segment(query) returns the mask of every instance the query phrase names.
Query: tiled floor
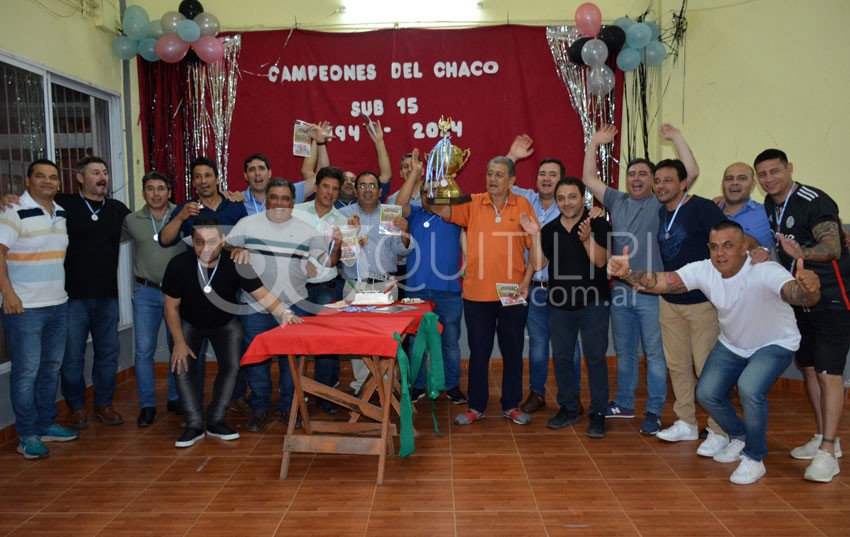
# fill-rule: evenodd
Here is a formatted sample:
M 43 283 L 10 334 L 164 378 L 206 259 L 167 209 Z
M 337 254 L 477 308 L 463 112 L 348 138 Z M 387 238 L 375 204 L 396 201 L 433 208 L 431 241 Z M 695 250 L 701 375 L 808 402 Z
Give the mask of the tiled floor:
M 801 479 L 807 463 L 789 458 L 787 450 L 811 437 L 811 420 L 804 396 L 780 392 L 772 394 L 767 476 L 753 486 L 733 486 L 727 479 L 734 467 L 695 456 L 696 442 L 672 444 L 638 435 L 640 420 L 608 420 L 608 438 L 594 441 L 585 437 L 586 421 L 562 431 L 549 431 L 544 422 L 554 410 L 554 381 L 551 375 L 547 409 L 534 415 L 531 426 L 515 426 L 500 416 L 497 392 L 502 369 L 495 363 L 488 418 L 463 428 L 451 425 L 451 417 L 461 409 L 440 400 L 435 407 L 442 435 L 435 436 L 427 400 L 418 403 L 416 453 L 406 459 L 389 458 L 384 485 L 375 485 L 377 458 L 350 456 L 294 456 L 289 479 L 278 481 L 284 425 L 273 422 L 260 434 L 244 432 L 246 418 L 233 416 L 229 422 L 243 432 L 241 440 L 225 443 L 209 437 L 190 449 L 176 450 L 172 444 L 181 431 L 179 418 L 169 414 L 147 429 L 136 428 L 135 384 L 131 380 L 120 385 L 116 403 L 128 423 L 109 428 L 95 422 L 76 443 L 51 444 L 51 458 L 36 462 L 24 461 L 11 442 L 0 449 L 0 536 L 332 536 L 588 536 L 670 535 L 681 536 L 850 536 L 850 467 L 830 484 L 813 484 Z M 845 413 L 840 431 L 850 432 L 850 412 Z M 667 405 L 665 424 L 673 417 Z M 164 399 L 163 382 L 158 393 Z

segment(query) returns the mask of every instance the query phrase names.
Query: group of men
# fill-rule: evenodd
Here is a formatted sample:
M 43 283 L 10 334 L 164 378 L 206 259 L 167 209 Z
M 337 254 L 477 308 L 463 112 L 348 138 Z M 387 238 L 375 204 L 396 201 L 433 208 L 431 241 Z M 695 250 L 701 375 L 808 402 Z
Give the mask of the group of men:
M 12 360 L 12 390 L 20 452 L 27 458 L 47 457 L 46 441 L 74 440 L 90 422 L 85 406 L 84 356 L 89 332 L 93 341 L 94 419 L 113 426 L 124 421 L 112 406 L 118 351 L 117 267 L 119 242 L 132 239 L 135 249 L 133 307 L 140 428 L 156 420 L 153 361 L 160 326 L 165 320 L 171 357 L 167 408 L 184 412 L 187 427 L 175 446 L 189 447 L 208 435 L 231 441 L 240 435 L 224 422 L 227 407 L 246 398 L 251 410 L 247 430 L 262 431 L 272 408 L 271 362 L 239 368 L 239 359 L 256 334 L 318 312 L 323 305 L 341 299 L 345 280 L 376 283 L 399 277 L 399 262 L 407 257 L 403 283 L 407 296 L 431 300 L 441 323 L 448 400 L 469 406 L 454 421 L 463 426 L 484 418 L 489 396 L 489 360 L 497 337 L 504 364 L 500 404 L 504 417 L 519 425 L 531 423 L 530 414 L 543 408 L 551 345 L 559 408 L 546 424 L 556 430 L 579 422 L 580 356 L 586 360 L 589 385 L 588 436 L 605 438 L 605 419 L 634 419 L 639 351 L 645 354 L 648 398 L 640 432 L 673 442 L 699 439 L 695 400 L 709 411 L 709 428 L 696 453 L 724 462 L 741 461 L 731 481 L 753 483 L 765 473 L 767 409 L 766 393 L 797 353 L 815 414 L 818 434 L 791 456 L 813 460 L 805 478 L 827 482 L 839 472 L 837 431 L 843 400 L 843 366 L 850 342 L 850 303 L 843 289 L 850 265 L 834 202 L 821 190 L 794 182 L 792 165 L 782 151 L 766 150 L 753 164 L 732 163 L 723 174 L 723 198 L 714 202 L 688 194 L 700 170 L 679 129 L 662 125 L 661 137 L 672 142 L 679 158 L 656 164 L 640 158 L 628 164 L 625 193 L 609 187 L 597 177 L 597 151 L 616 137 L 616 128 L 603 125 L 588 143 L 581 178 L 568 177 L 560 160 L 547 158 L 539 164 L 536 190 L 516 188 L 515 162 L 533 154 L 532 139 L 519 135 L 506 156 L 492 159 L 486 169 L 485 192 L 460 205 L 431 205 L 418 150 L 401 158 L 402 186 L 392 199 L 403 211 L 394 223 L 401 235 L 380 234 L 380 215 L 392 174 L 380 124 L 371 131 L 380 171 L 354 174 L 329 165 L 327 123 L 313 125 L 313 144 L 298 184 L 272 177 L 269 160 L 257 153 L 243 162 L 248 189 L 239 194 L 220 191 L 216 162 L 199 156 L 190 167 L 195 196 L 174 207 L 169 179 L 154 171 L 143 177 L 144 206 L 134 213 L 110 197 L 106 162 L 88 156 L 76 168 L 79 195 L 59 194 L 59 170 L 51 161 L 36 161 L 27 172 L 27 193 L 0 214 L 0 290 Z M 205 343 L 212 345 L 219 367 L 206 417 L 203 413 Z M 294 387 L 287 363 L 280 361 L 278 415 L 288 421 Z M 470 351 L 468 397 L 460 388 L 460 318 L 465 319 Z M 337 356 L 316 357 L 315 379 L 332 387 L 340 380 Z M 607 357 L 609 319 L 617 358 L 617 391 L 609 401 Z M 360 243 L 356 259 L 341 259 L 342 227 L 356 228 Z M 56 424 L 55 398 L 60 370 L 62 391 L 71 413 L 67 429 Z M 529 395 L 522 404 L 522 358 L 526 325 L 530 338 Z M 670 372 L 676 421 L 664 430 L 660 426 Z M 529 306 L 506 305 L 499 296 L 502 284 L 514 284 Z M 609 211 L 611 221 L 593 216 L 584 203 L 587 190 Z M 352 390 L 358 391 L 369 371 L 355 362 Z M 767 195 L 764 207 L 751 199 L 756 175 Z M 414 402 L 425 395 L 423 370 L 412 386 Z M 730 400 L 735 384 L 744 412 L 739 419 Z M 330 414 L 339 408 L 321 399 L 318 408 Z M 766 260 L 773 248 L 781 265 Z

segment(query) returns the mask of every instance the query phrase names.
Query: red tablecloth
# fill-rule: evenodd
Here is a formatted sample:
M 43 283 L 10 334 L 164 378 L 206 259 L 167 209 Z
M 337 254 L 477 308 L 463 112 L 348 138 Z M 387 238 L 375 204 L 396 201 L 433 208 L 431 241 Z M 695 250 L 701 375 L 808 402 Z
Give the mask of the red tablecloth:
M 415 310 L 390 314 L 361 311 L 357 312 L 345 312 L 327 309 L 318 316 L 303 318 L 304 323 L 285 325 L 257 335 L 241 359 L 241 365 L 260 363 L 272 357 L 291 354 L 299 355 L 350 354 L 384 356 L 396 356 L 397 344 L 392 333 L 401 333 L 415 334 L 423 314 L 432 311 L 432 303 L 415 305 Z

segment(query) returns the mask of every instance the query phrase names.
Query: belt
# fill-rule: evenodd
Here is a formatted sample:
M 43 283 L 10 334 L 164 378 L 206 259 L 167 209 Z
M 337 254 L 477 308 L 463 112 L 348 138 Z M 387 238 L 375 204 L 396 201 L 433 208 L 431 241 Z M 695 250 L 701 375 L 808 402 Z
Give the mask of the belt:
M 153 287 L 159 289 L 161 289 L 161 285 L 162 284 L 151 281 L 145 279 L 140 277 L 136 277 L 135 279 L 136 283 L 146 287 Z
M 548 281 L 538 281 L 532 280 L 530 285 L 533 287 L 538 287 L 542 288 L 547 289 L 549 288 L 549 284 Z
M 332 278 L 332 279 L 322 282 L 313 283 L 309 282 L 305 284 L 307 288 L 313 288 L 322 286 L 323 287 L 332 288 L 336 288 L 338 278 Z

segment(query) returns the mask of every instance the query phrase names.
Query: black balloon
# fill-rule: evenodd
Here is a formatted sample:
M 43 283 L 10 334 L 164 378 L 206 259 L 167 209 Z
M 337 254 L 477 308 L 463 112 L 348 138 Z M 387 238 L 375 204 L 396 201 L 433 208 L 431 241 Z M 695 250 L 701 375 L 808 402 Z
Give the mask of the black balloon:
M 598 38 L 602 40 L 607 45 L 609 53 L 609 58 L 616 56 L 625 43 L 626 39 L 626 34 L 624 30 L 618 26 L 611 25 L 609 26 L 603 26 L 600 31 Z
M 194 49 L 190 48 L 184 58 L 185 61 L 191 64 L 203 63 L 201 59 L 198 56 Z
M 199 14 L 204 12 L 204 8 L 198 0 L 184 0 L 180 3 L 178 11 L 188 19 L 191 20 L 195 18 Z
M 588 42 L 592 38 L 586 37 L 582 37 L 575 41 L 570 45 L 568 55 L 571 62 L 578 65 L 585 65 L 581 53 L 584 44 Z

